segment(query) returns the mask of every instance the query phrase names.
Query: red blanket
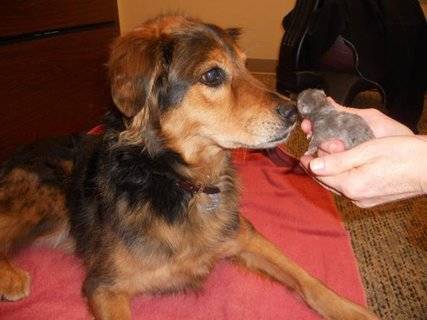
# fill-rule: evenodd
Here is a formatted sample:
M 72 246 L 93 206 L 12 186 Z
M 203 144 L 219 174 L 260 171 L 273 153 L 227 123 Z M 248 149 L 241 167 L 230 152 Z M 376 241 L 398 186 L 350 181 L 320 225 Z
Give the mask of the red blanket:
M 284 168 L 277 166 L 261 153 L 247 153 L 245 161 L 236 161 L 243 188 L 241 203 L 241 212 L 269 239 L 282 248 L 285 253 L 306 269 L 340 294 L 358 303 L 365 304 L 365 298 L 348 235 L 344 229 L 330 195 L 307 176 L 295 174 Z M 307 320 L 320 318 L 303 303 L 297 296 L 275 283 L 248 272 L 224 260 L 216 266 L 200 292 L 158 297 L 138 297 L 133 300 L 132 311 L 134 319 L 154 320 L 183 319 L 228 319 L 232 320 L 241 319 L 249 320 L 268 319 Z M 15 263 L 28 271 L 32 277 L 31 295 L 22 301 L 16 302 L 0 302 L 0 319 L 29 320 L 90 319 L 84 300 L 79 292 L 84 275 L 84 271 L 78 259 L 57 251 L 40 248 L 27 248 L 15 259 Z

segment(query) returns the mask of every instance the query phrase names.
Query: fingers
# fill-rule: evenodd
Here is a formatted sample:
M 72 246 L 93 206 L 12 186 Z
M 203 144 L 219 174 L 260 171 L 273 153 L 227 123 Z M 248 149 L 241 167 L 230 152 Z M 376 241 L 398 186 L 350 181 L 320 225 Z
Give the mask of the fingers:
M 338 160 L 336 156 L 332 157 L 325 155 L 327 156 L 317 158 L 310 161 L 309 166 L 310 170 L 317 175 L 322 175 L 326 176 L 331 175 L 336 175 L 341 173 L 349 169 L 351 165 L 347 164 L 345 165 Z
M 327 184 L 332 182 L 328 181 L 326 182 L 323 180 L 328 180 L 323 178 L 313 176 L 313 177 L 322 187 L 331 192 L 337 195 L 343 196 L 343 193 L 340 187 L 340 186 L 333 185 Z
M 303 131 L 307 136 L 308 139 L 311 136 L 312 132 L 311 122 L 307 119 L 303 119 L 303 121 L 301 123 L 301 128 Z
M 317 153 L 318 157 L 323 157 L 327 155 L 335 153 L 342 152 L 345 150 L 344 144 L 341 140 L 335 139 L 337 140 L 329 140 L 321 144 L 319 149 Z M 307 169 L 309 168 L 309 162 L 315 158 L 309 155 L 304 155 L 300 160 L 301 164 Z
M 361 208 L 370 208 L 387 203 L 393 202 L 417 196 L 420 194 L 410 192 L 408 193 L 394 194 L 386 196 L 375 196 L 363 198 L 361 197 L 357 199 L 353 199 L 352 202 L 357 206 Z
M 368 160 L 366 158 L 366 153 L 360 148 L 361 144 L 357 147 L 343 152 L 328 154 L 324 156 L 314 159 L 309 162 L 309 167 L 312 172 L 317 175 L 324 176 L 332 176 L 337 175 L 350 170 L 359 166 Z
M 328 154 L 342 152 L 346 149 L 345 148 L 344 144 L 341 140 L 337 139 L 334 139 L 323 142 L 320 146 L 319 155 L 320 156 L 321 156 L 320 151 L 324 151 L 323 152 Z
M 345 192 L 344 187 L 347 181 L 349 176 L 348 172 L 344 172 L 346 173 L 339 174 L 335 176 L 315 176 L 315 178 L 322 186 L 335 193 L 335 194 L 344 195 L 349 198 L 347 194 Z
M 324 183 L 321 178 L 315 176 L 310 172 L 309 165 L 310 161 L 314 159 L 312 156 L 307 155 L 300 157 L 300 163 L 301 167 L 305 170 L 305 172 L 320 184 L 326 189 L 336 194 L 342 195 L 342 193 L 334 188 Z
M 313 157 L 308 155 L 305 155 L 301 157 L 300 160 L 301 165 L 306 169 L 310 168 L 309 167 L 310 162 L 314 159 Z

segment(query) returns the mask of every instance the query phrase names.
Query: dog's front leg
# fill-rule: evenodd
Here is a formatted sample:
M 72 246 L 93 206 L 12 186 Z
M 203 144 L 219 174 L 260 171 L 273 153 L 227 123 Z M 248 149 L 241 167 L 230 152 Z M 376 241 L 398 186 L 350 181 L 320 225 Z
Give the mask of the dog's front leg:
M 258 271 L 263 273 L 275 280 L 295 291 L 305 300 L 307 304 L 327 319 L 347 320 L 348 319 L 377 319 L 376 316 L 363 307 L 353 303 L 339 296 L 305 271 L 282 253 L 279 249 L 257 232 L 251 224 L 245 219 L 241 217 L 240 231 L 238 239 L 238 245 L 240 250 L 236 256 L 237 260 L 250 269 Z
M 98 288 L 88 296 L 88 303 L 92 313 L 97 320 L 131 320 L 130 297 L 126 294 L 118 292 L 113 291 L 107 288 Z

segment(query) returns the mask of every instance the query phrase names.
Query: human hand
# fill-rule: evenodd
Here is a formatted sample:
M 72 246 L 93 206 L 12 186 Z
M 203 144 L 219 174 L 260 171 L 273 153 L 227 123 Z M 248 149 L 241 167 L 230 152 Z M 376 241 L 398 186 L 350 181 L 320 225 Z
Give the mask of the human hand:
M 365 142 L 352 149 L 343 152 L 328 154 L 315 159 L 307 156 L 301 158 L 301 163 L 305 168 L 309 168 L 319 182 L 328 188 L 347 197 L 360 207 L 371 207 L 376 205 L 427 193 L 427 138 L 423 136 L 408 135 L 404 136 L 396 136 L 382 137 Z

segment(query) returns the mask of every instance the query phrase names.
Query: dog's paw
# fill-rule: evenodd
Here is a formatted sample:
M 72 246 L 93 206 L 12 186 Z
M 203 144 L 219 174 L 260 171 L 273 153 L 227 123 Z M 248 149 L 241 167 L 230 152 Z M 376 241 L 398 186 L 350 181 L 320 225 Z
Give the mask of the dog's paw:
M 6 301 L 16 301 L 22 299 L 26 297 L 30 294 L 30 289 L 31 279 L 28 273 L 20 269 L 15 268 L 9 264 L 6 266 L 0 268 L 0 299 Z

